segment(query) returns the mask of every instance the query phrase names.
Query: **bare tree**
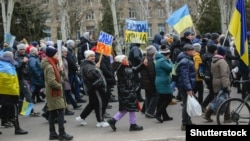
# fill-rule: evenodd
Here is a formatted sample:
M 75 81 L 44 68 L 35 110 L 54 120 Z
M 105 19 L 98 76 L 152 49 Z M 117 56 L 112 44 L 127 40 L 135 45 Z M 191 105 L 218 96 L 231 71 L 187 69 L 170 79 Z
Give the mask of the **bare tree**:
M 2 15 L 4 28 L 4 32 L 6 33 L 10 33 L 11 23 L 12 16 L 15 2 L 17 1 L 15 0 L 2 0 L 0 1 L 1 3 L 2 11 Z M 7 12 L 6 9 L 6 5 L 7 7 Z
M 219 8 L 220 6 L 221 20 L 221 29 L 222 33 L 226 33 L 228 29 L 228 26 L 230 21 L 230 17 L 232 13 L 232 11 L 235 6 L 235 0 L 219 0 L 218 2 Z

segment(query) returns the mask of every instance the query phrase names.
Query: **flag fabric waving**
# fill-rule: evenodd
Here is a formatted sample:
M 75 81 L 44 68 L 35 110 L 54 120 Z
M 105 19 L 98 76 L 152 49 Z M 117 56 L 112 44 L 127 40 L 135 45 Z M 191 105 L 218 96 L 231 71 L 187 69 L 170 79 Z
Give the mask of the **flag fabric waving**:
M 248 55 L 248 51 L 247 34 L 247 28 L 246 13 L 245 9 L 244 0 L 238 0 L 236 4 L 235 10 L 233 12 L 230 22 L 229 27 L 229 31 L 232 35 L 234 38 L 235 43 L 236 47 L 236 49 L 238 53 L 239 54 L 241 59 L 245 64 L 247 67 L 249 64 Z
M 193 25 L 193 24 L 191 16 L 190 16 L 188 7 L 186 4 L 180 8 L 173 13 L 166 21 L 166 23 L 167 23 L 175 29 L 178 34 L 182 34 L 180 33 L 183 32 L 186 28 L 194 26 Z

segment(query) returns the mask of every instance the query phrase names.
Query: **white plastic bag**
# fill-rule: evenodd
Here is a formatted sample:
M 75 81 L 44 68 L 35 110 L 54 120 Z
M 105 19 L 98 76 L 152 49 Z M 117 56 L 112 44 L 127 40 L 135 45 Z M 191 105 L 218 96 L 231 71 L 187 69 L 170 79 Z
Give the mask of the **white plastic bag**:
M 201 116 L 202 114 L 202 110 L 201 106 L 194 96 L 192 96 L 188 95 L 187 100 L 187 112 L 190 117 L 197 116 Z

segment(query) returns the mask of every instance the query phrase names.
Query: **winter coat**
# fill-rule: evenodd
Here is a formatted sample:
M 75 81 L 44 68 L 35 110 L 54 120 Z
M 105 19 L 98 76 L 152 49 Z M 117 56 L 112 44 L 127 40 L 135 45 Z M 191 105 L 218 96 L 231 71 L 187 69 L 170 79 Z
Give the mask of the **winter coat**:
M 101 70 L 97 68 L 95 62 L 93 62 L 91 61 L 86 59 L 81 61 L 81 66 L 84 66 L 81 69 L 81 75 L 84 82 L 87 87 L 88 91 L 89 94 L 93 93 L 96 89 L 97 91 L 98 89 L 99 93 L 105 93 L 107 88 L 107 84 Z
M 30 84 L 34 86 L 34 85 L 41 86 L 43 87 L 44 85 L 44 79 L 43 70 L 41 69 L 39 56 L 31 54 L 30 54 L 29 58 L 28 65 L 30 72 Z
M 110 56 L 103 55 L 102 58 L 100 65 L 100 69 L 102 72 L 104 76 L 107 83 L 107 85 L 111 86 L 111 87 L 115 85 L 116 83 L 115 76 L 114 78 L 114 73 L 112 69 L 111 64 Z M 94 61 L 98 62 L 100 58 L 100 54 L 99 53 L 95 53 L 95 56 L 96 60 Z
M 18 50 L 15 55 L 15 59 L 17 63 L 16 70 L 17 68 L 18 79 L 21 80 L 26 79 L 24 80 L 29 80 L 30 78 L 30 73 L 29 68 L 27 62 L 25 62 L 23 61 L 24 57 L 29 57 L 25 54 L 20 54 L 19 55 Z
M 155 58 L 155 75 L 156 73 L 155 84 L 156 90 L 158 94 L 172 94 L 171 87 L 170 89 L 171 79 L 170 74 L 172 70 L 173 65 L 171 61 L 167 59 L 166 58 L 165 56 L 160 53 L 156 53 Z
M 132 65 L 133 66 L 138 66 L 140 64 L 142 57 L 142 52 L 139 45 L 137 44 L 131 44 L 128 58 L 130 62 Z
M 67 47 L 68 51 L 66 58 L 68 63 L 68 73 L 71 74 L 75 74 L 76 72 L 77 70 L 78 72 L 77 61 L 74 50 L 70 47 Z
M 78 64 L 82 63 L 81 62 L 81 60 L 85 59 L 84 53 L 86 50 L 90 50 L 91 48 L 90 41 L 84 37 L 81 37 L 80 40 L 80 42 L 77 46 L 78 50 L 77 48 L 77 56 Z
M 203 79 L 199 77 L 199 65 L 202 64 L 202 60 L 200 56 L 200 53 L 196 52 L 195 53 L 193 57 L 195 69 L 196 75 L 196 81 L 202 81 Z
M 137 102 L 136 91 L 137 85 L 135 85 L 134 73 L 131 66 L 126 66 L 122 65 L 118 68 L 117 72 L 117 76 L 118 80 L 117 83 L 118 93 L 119 107 L 119 111 L 123 111 L 134 112 L 138 111 Z
M 212 58 L 211 71 L 213 77 L 213 81 L 212 81 L 214 93 L 218 93 L 221 89 L 225 88 L 229 88 L 230 86 L 230 70 L 228 65 L 223 56 L 217 55 L 216 55 Z
M 154 60 L 153 56 L 148 55 L 143 57 L 141 62 L 143 65 L 142 65 L 138 68 L 138 72 L 139 71 L 141 75 L 140 80 L 141 88 L 146 90 L 155 91 L 156 91 L 155 86 L 155 67 Z M 145 65 L 143 63 L 146 58 L 147 58 L 147 65 Z
M 41 60 L 41 67 L 44 72 L 45 84 L 45 89 L 46 99 L 49 111 L 58 109 L 62 109 L 66 108 L 67 105 L 65 99 L 63 95 L 63 90 L 62 81 L 58 82 L 57 83 L 56 78 L 54 70 L 52 66 L 46 58 Z M 61 90 L 61 95 L 57 96 L 53 96 L 51 95 L 52 89 Z
M 179 78 L 177 83 L 177 87 L 186 91 L 193 90 L 195 87 L 196 79 L 196 75 L 194 65 L 193 58 L 186 54 L 187 53 L 182 52 L 178 55 L 177 59 L 177 63 L 179 63 L 177 70 L 177 73 Z
M 68 70 L 68 63 L 65 57 L 62 57 L 63 64 L 64 68 L 65 77 L 64 82 L 64 90 L 71 90 L 71 86 L 69 81 Z

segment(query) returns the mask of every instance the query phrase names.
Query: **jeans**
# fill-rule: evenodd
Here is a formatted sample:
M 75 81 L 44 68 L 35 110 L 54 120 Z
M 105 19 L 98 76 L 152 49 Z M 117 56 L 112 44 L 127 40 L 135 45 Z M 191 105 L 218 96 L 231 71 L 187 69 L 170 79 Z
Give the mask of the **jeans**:
M 69 73 L 69 81 L 72 88 L 71 91 L 72 89 L 72 93 L 74 93 L 75 97 L 76 100 L 80 100 L 81 99 L 80 94 L 80 81 L 76 73 Z

